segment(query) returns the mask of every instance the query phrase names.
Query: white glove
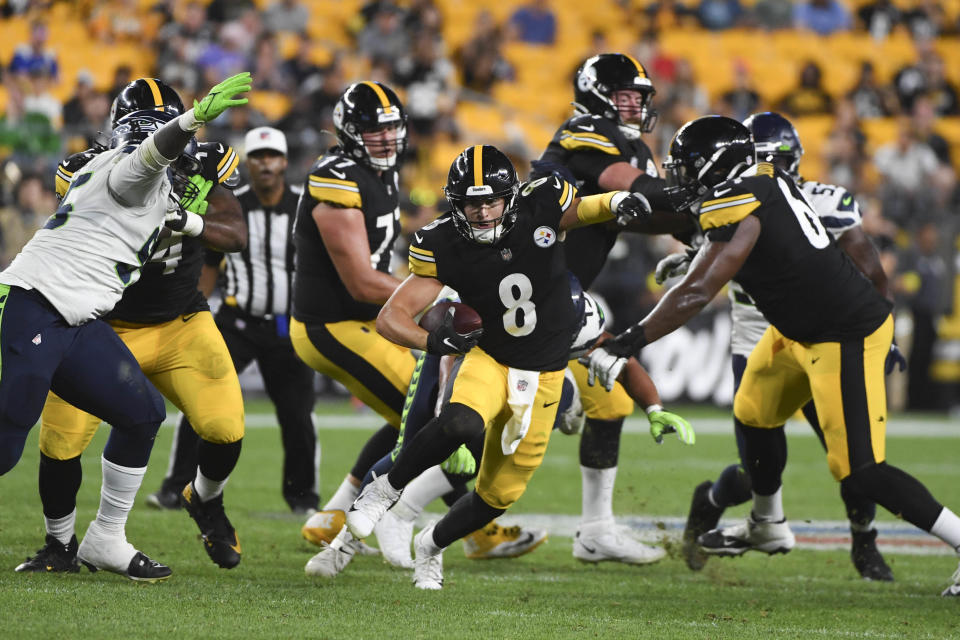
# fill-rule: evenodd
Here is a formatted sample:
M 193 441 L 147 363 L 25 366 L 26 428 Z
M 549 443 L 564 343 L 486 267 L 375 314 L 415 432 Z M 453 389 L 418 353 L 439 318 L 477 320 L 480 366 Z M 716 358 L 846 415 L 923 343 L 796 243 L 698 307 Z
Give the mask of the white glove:
M 669 278 L 682 276 L 686 274 L 691 262 L 691 258 L 687 252 L 679 252 L 667 256 L 658 262 L 655 269 L 655 280 L 658 284 L 662 284 Z
M 580 358 L 579 362 L 588 367 L 588 386 L 594 386 L 597 380 L 607 391 L 611 391 L 624 366 L 626 365 L 628 358 L 614 355 L 607 352 L 602 346 L 595 349 L 589 354 Z
M 173 231 L 176 231 L 188 236 L 195 237 L 201 235 L 204 229 L 205 222 L 203 217 L 182 207 L 178 198 L 171 191 L 164 222 L 165 226 Z

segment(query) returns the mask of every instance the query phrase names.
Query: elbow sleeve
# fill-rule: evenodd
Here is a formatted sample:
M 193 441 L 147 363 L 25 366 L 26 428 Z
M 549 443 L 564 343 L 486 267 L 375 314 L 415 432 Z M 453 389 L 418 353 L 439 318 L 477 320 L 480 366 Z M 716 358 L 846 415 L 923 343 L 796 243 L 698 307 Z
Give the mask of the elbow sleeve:
M 672 211 L 672 207 L 664 191 L 667 182 L 661 178 L 644 174 L 637 177 L 631 184 L 629 188 L 630 191 L 643 194 L 647 199 L 654 211 Z

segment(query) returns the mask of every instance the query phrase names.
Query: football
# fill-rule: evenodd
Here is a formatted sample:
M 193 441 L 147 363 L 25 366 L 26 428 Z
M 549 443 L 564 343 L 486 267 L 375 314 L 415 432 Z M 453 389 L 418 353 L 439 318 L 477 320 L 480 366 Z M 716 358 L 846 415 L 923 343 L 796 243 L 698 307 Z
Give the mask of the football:
M 478 313 L 468 305 L 457 302 L 442 301 L 429 308 L 422 316 L 419 323 L 421 327 L 427 331 L 433 331 L 441 325 L 444 317 L 450 308 L 454 309 L 453 327 L 456 332 L 464 335 L 482 328 L 482 322 Z

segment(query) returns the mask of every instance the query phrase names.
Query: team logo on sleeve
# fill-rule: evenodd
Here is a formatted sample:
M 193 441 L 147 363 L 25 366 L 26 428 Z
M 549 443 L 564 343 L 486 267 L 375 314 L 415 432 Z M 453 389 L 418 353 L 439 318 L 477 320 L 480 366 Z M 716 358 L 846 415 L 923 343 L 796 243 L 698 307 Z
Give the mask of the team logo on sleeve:
M 551 246 L 555 243 L 557 234 L 555 230 L 547 226 L 539 226 L 534 232 L 533 236 L 535 244 L 542 248 L 547 248 Z

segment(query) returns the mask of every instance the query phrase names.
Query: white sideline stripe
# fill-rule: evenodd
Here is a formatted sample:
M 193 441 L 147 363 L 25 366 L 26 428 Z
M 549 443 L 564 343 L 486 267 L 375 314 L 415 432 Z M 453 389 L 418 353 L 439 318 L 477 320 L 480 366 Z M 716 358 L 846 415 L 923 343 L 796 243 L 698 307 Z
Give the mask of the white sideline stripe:
M 941 438 L 960 438 L 960 421 L 944 418 L 911 423 L 895 418 L 887 426 L 887 436 L 894 438 L 900 437 Z M 383 419 L 375 414 L 320 415 L 314 414 L 314 421 L 318 429 L 369 430 L 377 428 L 383 424 Z M 697 434 L 733 434 L 732 418 L 703 418 L 690 421 Z M 246 413 L 246 428 L 277 428 L 276 416 L 272 413 Z M 641 417 L 633 417 L 626 420 L 623 432 L 634 434 L 649 434 L 649 423 Z M 789 421 L 787 427 L 790 437 L 814 437 L 814 431 L 803 421 Z M 163 423 L 164 428 L 177 424 L 180 415 L 171 412 Z
M 933 536 L 906 522 L 881 522 L 877 524 L 878 534 L 878 547 L 883 553 L 918 555 L 937 555 L 956 556 L 956 551 Z M 850 550 L 849 521 L 790 521 L 791 528 L 797 538 L 796 549 L 819 550 Z M 618 524 L 629 526 L 635 533 L 637 538 L 647 543 L 658 544 L 667 541 L 679 543 L 685 522 L 685 518 L 617 515 Z M 580 523 L 580 516 L 552 514 L 506 514 L 498 519 L 498 523 L 507 526 L 519 525 L 528 528 L 546 529 L 551 536 L 573 538 Z M 441 513 L 426 512 L 419 517 L 417 525 L 421 527 L 442 517 Z M 742 520 L 723 518 L 720 523 L 721 527 L 737 524 Z

